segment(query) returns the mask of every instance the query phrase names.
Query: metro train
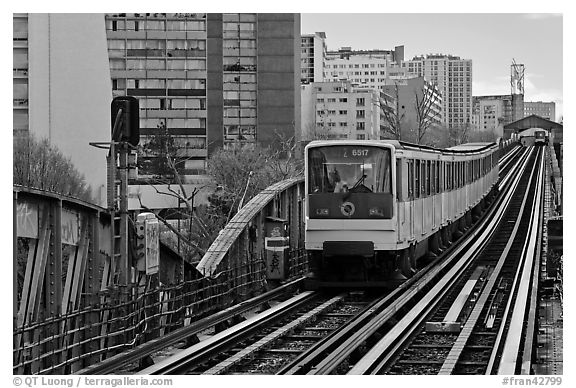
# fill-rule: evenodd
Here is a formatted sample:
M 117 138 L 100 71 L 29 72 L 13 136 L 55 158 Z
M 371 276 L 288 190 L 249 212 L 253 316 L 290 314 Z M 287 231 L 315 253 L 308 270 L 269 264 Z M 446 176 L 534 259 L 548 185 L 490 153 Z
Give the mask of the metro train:
M 308 253 L 312 270 L 317 278 L 323 280 L 375 282 L 410 278 L 424 260 L 437 255 L 465 230 L 495 196 L 497 188 L 499 146 L 494 143 L 469 143 L 447 149 L 439 149 L 390 140 L 328 140 L 310 142 L 305 149 L 305 188 L 306 192 L 305 221 L 305 247 Z
M 537 130 L 535 131 L 534 132 L 534 144 L 537 145 L 545 145 L 548 143 L 548 139 L 547 132 L 544 130 Z

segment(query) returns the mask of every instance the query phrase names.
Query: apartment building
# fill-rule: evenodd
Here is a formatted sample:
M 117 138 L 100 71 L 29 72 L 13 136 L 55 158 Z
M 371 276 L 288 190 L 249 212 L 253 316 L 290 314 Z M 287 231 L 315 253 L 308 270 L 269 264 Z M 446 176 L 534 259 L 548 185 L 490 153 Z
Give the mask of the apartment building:
M 14 13 L 13 18 L 13 136 L 24 136 L 29 133 L 40 139 L 47 139 L 71 160 L 77 170 L 84 175 L 86 182 L 91 186 L 93 199 L 100 205 L 106 205 L 106 157 L 107 151 L 90 146 L 88 142 L 102 142 L 110 140 L 110 103 L 112 99 L 103 14 L 80 14 Z
M 132 14 L 106 14 L 106 25 L 113 94 L 137 96 L 140 101 L 140 122 L 142 141 L 154 134 L 157 129 L 165 127 L 177 142 L 180 175 L 191 183 L 205 174 L 207 157 L 218 148 L 238 144 L 254 144 L 273 145 L 278 142 L 278 135 L 287 139 L 295 135 L 295 129 L 300 127 L 300 94 L 297 89 L 300 82 L 300 18 L 298 14 L 267 14 L 136 13 Z
M 313 34 L 303 34 L 301 37 L 301 84 L 308 84 L 314 82 L 320 82 L 324 81 L 325 65 L 327 49 L 326 42 L 326 34 L 323 32 L 317 32 Z
M 525 102 L 523 100 L 523 95 L 517 94 L 512 95 L 499 95 L 477 96 L 473 96 L 473 111 L 471 123 L 474 130 L 493 132 L 499 137 L 504 137 L 504 125 L 505 125 L 523 118 L 518 113 L 523 111 Z
M 556 121 L 555 102 L 544 102 L 540 101 L 534 102 L 530 102 L 526 101 L 524 104 L 524 117 L 532 115 L 536 115 L 547 119 L 552 121 Z
M 353 50 L 349 47 L 344 47 L 337 51 L 329 51 L 327 55 L 325 75 L 325 80 L 329 81 L 348 80 L 355 86 L 361 86 L 374 89 L 383 90 L 387 79 L 405 79 L 408 74 L 406 69 L 400 67 L 399 64 L 403 60 L 404 50 L 404 46 L 399 46 L 392 50 Z
M 404 61 L 401 66 L 407 69 L 408 75 L 423 77 L 431 83 L 436 85 L 442 94 L 443 100 L 444 124 L 449 127 L 462 127 L 471 124 L 472 118 L 472 60 L 466 59 L 462 59 L 456 56 L 440 54 L 429 54 L 425 56 L 416 56 L 412 60 Z
M 313 83 L 301 86 L 302 98 L 302 123 L 303 139 L 310 140 L 319 138 L 338 139 L 380 139 L 382 127 L 385 123 L 383 113 L 383 109 L 393 109 L 394 103 L 391 96 L 374 89 L 353 87 L 351 81 L 330 81 Z

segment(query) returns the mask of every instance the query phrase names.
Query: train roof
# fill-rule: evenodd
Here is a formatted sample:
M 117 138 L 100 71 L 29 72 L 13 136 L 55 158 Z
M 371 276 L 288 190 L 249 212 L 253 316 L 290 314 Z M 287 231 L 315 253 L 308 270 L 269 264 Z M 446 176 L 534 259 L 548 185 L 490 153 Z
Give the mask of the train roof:
M 457 151 L 481 151 L 495 145 L 495 143 L 491 142 L 475 142 L 473 143 L 467 143 L 447 148 L 446 150 Z
M 455 146 L 444 149 L 440 148 L 435 148 L 430 146 L 417 144 L 395 140 L 353 140 L 342 139 L 338 140 L 318 140 L 310 142 L 307 146 L 326 146 L 339 144 L 362 145 L 392 144 L 396 149 L 412 150 L 427 151 L 431 152 L 456 153 L 477 152 L 486 150 L 497 144 L 493 142 L 484 142 L 468 143 Z

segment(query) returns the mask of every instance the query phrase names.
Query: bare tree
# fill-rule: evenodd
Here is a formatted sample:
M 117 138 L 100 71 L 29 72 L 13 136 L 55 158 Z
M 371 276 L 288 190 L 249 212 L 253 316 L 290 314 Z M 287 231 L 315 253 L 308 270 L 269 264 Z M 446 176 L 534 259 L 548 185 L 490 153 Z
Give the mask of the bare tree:
M 405 112 L 400 113 L 399 85 L 397 81 L 394 81 L 394 85 L 395 109 L 389 109 L 387 105 L 385 106 L 381 106 L 381 110 L 385 120 L 385 124 L 382 128 L 385 134 L 396 140 L 402 140 L 402 132 L 403 122 L 405 118 Z
M 162 224 L 177 237 L 177 242 L 179 253 L 185 256 L 202 256 L 207 248 L 202 242 L 214 238 L 210 220 L 199 217 L 196 210 L 195 197 L 205 186 L 195 186 L 190 189 L 184 182 L 181 175 L 181 170 L 188 158 L 184 156 L 175 139 L 169 132 L 163 122 L 146 140 L 139 148 L 139 171 L 145 174 L 147 178 L 137 181 L 153 188 L 157 194 L 173 198 L 178 205 L 174 208 L 167 209 L 163 212 L 164 216 L 157 215 Z M 139 198 L 141 208 L 148 211 L 152 210 Z M 184 220 L 176 225 L 169 220 Z M 180 241 L 185 244 L 180 246 Z
M 32 134 L 14 138 L 13 147 L 13 183 L 24 186 L 49 191 L 82 199 L 88 201 L 92 201 L 90 186 L 86 182 L 84 176 L 78 172 L 69 158 L 66 158 L 58 148 L 54 146 L 46 139 L 38 141 Z
M 416 138 L 417 144 L 422 144 L 423 139 L 427 132 L 438 120 L 440 115 L 438 110 L 434 109 L 434 101 L 432 93 L 423 88 L 422 90 L 414 90 L 414 106 L 416 114 Z
M 329 127 L 322 125 L 313 124 L 309 124 L 305 127 L 305 131 L 302 135 L 303 142 L 304 141 L 323 140 L 327 140 L 331 138 L 330 133 L 331 132 Z

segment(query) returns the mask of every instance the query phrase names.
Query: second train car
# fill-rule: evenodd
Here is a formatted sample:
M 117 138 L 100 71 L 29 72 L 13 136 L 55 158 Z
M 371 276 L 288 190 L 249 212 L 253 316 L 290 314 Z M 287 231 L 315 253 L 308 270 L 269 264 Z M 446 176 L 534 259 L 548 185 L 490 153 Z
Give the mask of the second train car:
M 405 279 L 414 274 L 422 257 L 439 253 L 462 231 L 493 196 L 498 178 L 498 146 L 494 143 L 472 143 L 446 149 L 438 149 L 396 141 L 327 140 L 310 142 L 305 149 L 305 182 L 306 188 L 305 245 L 310 257 L 313 270 L 320 278 L 347 281 L 380 281 L 390 279 Z

